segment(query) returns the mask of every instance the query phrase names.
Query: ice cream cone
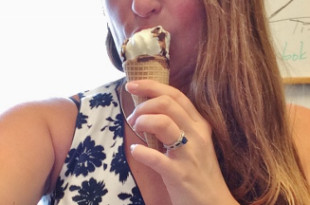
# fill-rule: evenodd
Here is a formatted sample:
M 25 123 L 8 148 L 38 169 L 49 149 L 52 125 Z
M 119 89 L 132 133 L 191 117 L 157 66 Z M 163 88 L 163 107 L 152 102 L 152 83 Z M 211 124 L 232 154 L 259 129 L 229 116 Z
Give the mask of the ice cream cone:
M 170 33 L 166 31 L 160 25 L 155 27 L 147 29 L 142 30 L 136 33 L 131 37 L 125 40 L 122 45 L 120 55 L 122 59 L 123 64 L 123 68 L 126 74 L 127 82 L 135 80 L 149 79 L 157 81 L 164 84 L 169 84 L 169 63 L 170 57 L 169 53 L 170 41 Z M 163 152 L 163 146 L 161 142 L 152 134 L 144 133 L 148 146 Z M 131 95 L 136 106 L 143 102 L 147 100 L 147 97 Z
M 124 61 L 123 66 L 126 76 L 128 82 L 136 80 L 149 79 L 157 81 L 164 84 L 169 84 L 169 70 L 168 63 L 166 58 L 161 56 L 139 56 L 138 58 L 130 60 Z M 162 150 L 163 146 L 161 142 L 152 134 L 144 133 L 148 146 L 158 150 Z M 133 100 L 135 105 L 136 106 L 143 102 L 147 100 L 147 97 L 132 95 Z

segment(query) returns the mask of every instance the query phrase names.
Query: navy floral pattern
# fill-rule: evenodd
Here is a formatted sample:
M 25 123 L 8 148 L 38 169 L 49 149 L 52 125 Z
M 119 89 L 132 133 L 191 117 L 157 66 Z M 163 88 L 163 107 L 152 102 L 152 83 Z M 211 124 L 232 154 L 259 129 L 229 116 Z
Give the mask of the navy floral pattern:
M 103 181 L 98 182 L 93 178 L 92 178 L 88 181 L 83 181 L 81 186 L 77 186 L 73 185 L 69 187 L 70 191 L 78 191 L 78 195 L 76 195 L 72 198 L 74 202 L 77 202 L 77 204 L 82 205 L 99 205 L 99 204 L 102 200 L 102 196 L 104 196 L 108 191 L 105 187 L 105 185 Z
M 83 114 L 84 113 L 79 112 L 77 116 L 76 124 L 76 128 L 81 129 L 83 125 L 83 124 L 87 124 L 87 120 L 88 116 Z
M 65 205 L 69 204 L 86 205 L 112 205 L 116 204 L 127 205 L 143 205 L 144 201 L 132 175 L 124 152 L 124 119 L 119 106 L 119 98 L 117 94 L 118 86 L 123 82 L 120 80 L 93 90 L 79 94 L 80 100 L 79 112 L 76 120 L 76 128 L 71 147 L 66 158 L 59 177 L 57 181 L 56 187 L 52 195 L 50 195 L 52 204 Z
M 110 117 L 109 116 L 106 120 L 114 124 L 111 126 L 106 126 L 101 129 L 101 131 L 103 131 L 108 127 L 109 130 L 114 133 L 113 138 L 115 141 L 116 137 L 122 137 L 124 131 L 123 128 L 123 118 L 122 114 L 119 114 L 117 115 L 115 120 Z
M 113 159 L 111 164 L 111 168 L 110 170 L 111 172 L 115 172 L 116 175 L 119 175 L 119 181 L 123 183 L 124 183 L 129 175 L 129 169 L 127 169 L 128 165 L 127 162 L 126 157 L 123 151 L 123 147 L 121 146 L 120 146 L 117 153 L 113 155 Z
M 90 107 L 91 109 L 96 108 L 98 108 L 100 106 L 104 107 L 112 105 L 111 104 L 111 103 L 115 106 L 117 106 L 117 104 L 114 100 L 113 102 L 113 97 L 111 93 L 102 93 L 95 95 L 90 101 Z
M 128 194 L 129 193 L 122 193 L 117 196 L 122 200 L 130 199 L 131 203 L 128 205 L 143 205 L 145 204 L 143 200 L 140 195 L 139 189 L 137 187 L 133 187 L 135 188 L 132 188 L 132 193 Z
M 56 184 L 56 188 L 54 193 L 53 194 L 54 200 L 57 201 L 58 201 L 64 197 L 64 194 L 68 186 L 68 182 L 67 184 L 64 184 L 64 180 L 62 179 L 60 178 L 62 177 L 58 177 Z
M 88 136 L 85 140 L 85 141 L 79 144 L 79 146 L 75 149 L 71 149 L 65 161 L 68 165 L 67 164 L 68 169 L 66 173 L 64 174 L 67 176 L 70 174 L 74 174 L 78 177 L 81 173 L 84 177 L 85 176 L 90 172 L 94 171 L 96 167 L 100 167 L 102 164 L 102 162 L 106 157 L 105 153 L 103 152 L 104 148 L 100 145 L 96 146 L 94 141 L 93 140 L 92 141 L 90 136 Z

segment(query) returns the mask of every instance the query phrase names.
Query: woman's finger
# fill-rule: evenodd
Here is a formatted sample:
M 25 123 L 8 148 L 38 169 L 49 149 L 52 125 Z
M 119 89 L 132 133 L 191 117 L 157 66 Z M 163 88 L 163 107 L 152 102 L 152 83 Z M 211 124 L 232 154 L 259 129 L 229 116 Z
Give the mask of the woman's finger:
M 165 125 L 167 125 L 172 122 L 174 122 L 182 129 L 186 130 L 190 128 L 191 126 L 192 119 L 190 117 L 188 112 L 183 109 L 176 101 L 169 96 L 161 96 L 159 97 L 153 98 L 137 106 L 134 111 L 127 119 L 128 123 L 133 126 L 137 123 L 137 119 L 145 115 L 154 115 L 159 114 L 169 116 L 170 120 L 164 117 L 163 116 L 160 120 L 158 116 L 153 122 L 149 121 L 151 126 L 154 122 L 161 126 L 160 128 L 165 128 Z
M 137 118 L 136 122 L 133 127 L 134 130 L 139 133 L 141 132 L 145 132 L 154 134 L 162 143 L 166 145 L 170 145 L 173 144 L 179 140 L 182 133 L 184 132 L 180 130 L 180 129 L 169 117 L 165 115 L 158 114 L 156 115 L 143 115 Z
M 165 175 L 166 172 L 167 174 L 167 168 L 168 170 L 170 166 L 171 168 L 170 160 L 167 156 L 158 151 L 154 149 L 149 148 L 143 145 L 138 144 L 134 144 L 130 146 L 131 152 L 131 153 L 134 159 L 147 166 L 151 168 L 155 171 L 157 172 L 161 175 Z
M 153 98 L 164 95 L 169 96 L 177 102 L 188 114 L 188 115 L 192 120 L 197 121 L 201 119 L 200 115 L 194 106 L 188 98 L 182 92 L 175 88 L 171 86 L 156 82 L 157 81 L 147 80 L 138 80 L 140 81 L 136 81 L 128 82 L 126 85 L 126 90 L 132 94 L 149 97 L 149 98 Z

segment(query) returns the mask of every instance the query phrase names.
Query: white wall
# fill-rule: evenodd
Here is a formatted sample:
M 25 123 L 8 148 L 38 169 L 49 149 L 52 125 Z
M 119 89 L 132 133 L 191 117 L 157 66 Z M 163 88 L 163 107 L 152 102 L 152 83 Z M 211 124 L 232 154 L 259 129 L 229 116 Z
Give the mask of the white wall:
M 104 83 L 123 76 L 123 74 L 111 67 L 107 58 L 105 50 L 105 44 L 106 24 L 102 10 L 100 0 L 6 0 L 0 0 L 0 112 L 15 104 L 25 101 L 45 98 L 57 96 L 69 96 L 78 92 L 96 87 Z

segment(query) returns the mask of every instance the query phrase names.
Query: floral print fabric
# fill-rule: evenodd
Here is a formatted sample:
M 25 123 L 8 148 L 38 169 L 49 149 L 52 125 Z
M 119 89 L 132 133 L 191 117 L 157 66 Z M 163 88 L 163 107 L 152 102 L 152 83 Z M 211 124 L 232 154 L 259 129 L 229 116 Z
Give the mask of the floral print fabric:
M 88 205 L 132 205 L 139 205 L 144 203 L 139 190 L 130 171 L 126 158 L 124 150 L 124 122 L 119 103 L 119 98 L 116 91 L 123 81 L 122 79 L 101 87 L 97 89 L 80 94 L 81 102 L 80 109 L 76 121 L 76 129 L 71 148 L 66 158 L 54 192 L 51 197 L 51 204 L 67 205 L 69 204 Z

